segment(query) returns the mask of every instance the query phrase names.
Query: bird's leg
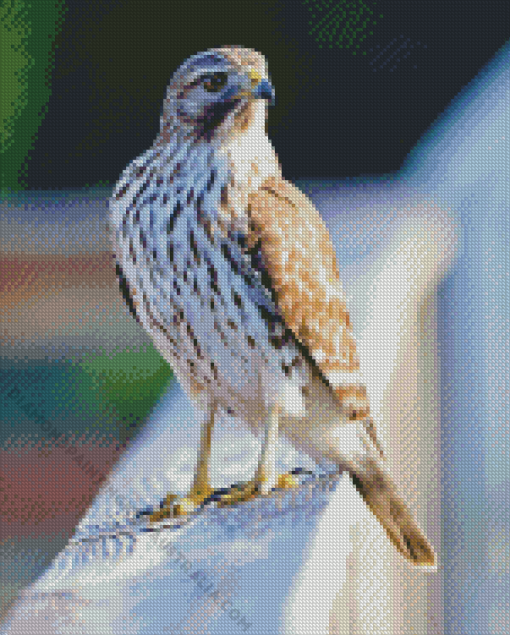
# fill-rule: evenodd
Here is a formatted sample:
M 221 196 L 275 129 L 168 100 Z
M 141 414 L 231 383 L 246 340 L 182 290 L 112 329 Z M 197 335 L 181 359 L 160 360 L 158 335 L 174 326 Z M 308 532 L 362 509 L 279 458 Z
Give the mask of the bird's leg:
M 204 421 L 201 428 L 200 444 L 196 469 L 193 483 L 189 492 L 184 499 L 180 499 L 175 495 L 171 493 L 167 494 L 162 509 L 155 512 L 150 516 L 150 521 L 157 521 L 170 516 L 175 516 L 184 515 L 194 511 L 207 498 L 211 495 L 213 491 L 209 484 L 209 463 L 211 450 L 212 434 L 214 423 L 214 419 L 217 407 L 213 402 L 209 407 Z
M 278 438 L 278 421 L 279 415 L 278 406 L 273 405 L 270 409 L 266 420 L 263 445 L 256 473 L 253 479 L 246 484 L 232 488 L 229 493 L 223 496 L 219 504 L 221 506 L 232 504 L 248 500 L 254 497 L 258 494 L 268 494 L 274 487 L 291 487 L 294 483 L 289 480 L 289 475 L 276 476 L 276 450 Z
M 211 495 L 213 491 L 209 484 L 209 464 L 211 451 L 212 435 L 214 424 L 214 419 L 217 407 L 214 402 L 209 409 L 207 417 L 202 426 L 201 431 L 200 446 L 195 474 L 192 486 L 190 491 L 184 500 L 190 500 L 198 506 L 207 498 Z
M 266 494 L 275 486 L 276 468 L 275 464 L 276 460 L 276 450 L 278 439 L 278 410 L 277 406 L 272 406 L 269 411 L 265 427 L 264 440 L 257 470 L 253 482 L 260 493 Z

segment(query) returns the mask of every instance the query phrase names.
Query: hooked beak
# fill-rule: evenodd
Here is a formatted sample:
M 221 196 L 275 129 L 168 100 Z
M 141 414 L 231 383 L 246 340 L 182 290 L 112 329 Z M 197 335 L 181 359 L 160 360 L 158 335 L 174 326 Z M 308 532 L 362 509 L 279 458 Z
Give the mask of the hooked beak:
M 264 78 L 257 72 L 253 70 L 249 70 L 249 76 L 252 86 L 251 90 L 246 90 L 238 91 L 235 96 L 238 97 L 246 97 L 254 99 L 267 99 L 270 105 L 274 105 L 275 99 L 273 87 L 269 80 Z
M 252 97 L 256 98 L 268 99 L 269 105 L 274 105 L 275 99 L 274 90 L 272 84 L 266 79 L 262 79 L 255 88 L 252 92 Z

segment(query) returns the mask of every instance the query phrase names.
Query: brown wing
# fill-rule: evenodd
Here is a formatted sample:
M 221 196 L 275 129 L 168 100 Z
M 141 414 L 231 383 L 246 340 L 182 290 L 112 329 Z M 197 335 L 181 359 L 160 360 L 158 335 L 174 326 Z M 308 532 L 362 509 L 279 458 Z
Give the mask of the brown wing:
M 318 367 L 334 389 L 343 406 L 347 408 L 352 419 L 362 419 L 368 415 L 368 403 L 364 386 L 360 383 L 358 359 L 343 290 L 341 284 L 335 254 L 328 231 L 317 210 L 306 196 L 297 188 L 287 181 L 270 177 L 259 189 L 249 195 L 249 210 L 251 225 L 250 244 L 254 246 L 259 239 L 265 267 L 273 285 L 279 309 L 287 325 L 306 348 Z

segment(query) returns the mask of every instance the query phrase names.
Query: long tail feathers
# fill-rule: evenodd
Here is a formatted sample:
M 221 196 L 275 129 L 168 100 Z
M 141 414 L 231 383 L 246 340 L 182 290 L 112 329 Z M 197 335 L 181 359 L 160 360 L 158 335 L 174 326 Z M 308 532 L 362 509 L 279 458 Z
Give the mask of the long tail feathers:
M 394 484 L 388 474 L 375 461 L 371 460 L 363 465 L 363 469 L 350 469 L 350 474 L 355 486 L 371 510 L 383 526 L 391 540 L 398 550 L 414 565 L 433 567 L 437 566 L 434 552 L 423 533 L 420 529 L 408 508 L 398 493 Z

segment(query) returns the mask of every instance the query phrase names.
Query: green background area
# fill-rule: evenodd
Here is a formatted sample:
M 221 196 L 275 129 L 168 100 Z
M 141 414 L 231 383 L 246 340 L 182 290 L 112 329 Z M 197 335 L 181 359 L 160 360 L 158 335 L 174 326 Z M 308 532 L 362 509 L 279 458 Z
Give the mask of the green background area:
M 0 429 L 2 446 L 8 438 L 35 443 L 42 437 L 47 439 L 70 434 L 112 438 L 121 445 L 128 442 L 137 432 L 154 405 L 163 394 L 172 377 L 172 370 L 152 346 L 152 344 L 134 351 L 127 350 L 111 354 L 101 354 L 91 355 L 78 361 L 70 360 L 43 363 L 39 362 L 10 365 L 0 369 L 0 390 L 1 410 Z M 13 393 L 15 387 L 19 392 Z
M 383 14 L 376 12 L 376 2 L 360 0 L 303 0 L 303 5 L 306 5 L 310 12 L 309 24 L 310 28 L 309 34 L 313 36 L 321 48 L 326 45 L 332 48 L 336 45 L 338 48 L 353 49 L 351 54 L 355 55 L 368 35 L 373 35 L 371 28 L 377 24 L 377 18 L 383 18 Z M 361 54 L 366 55 L 367 51 L 363 50 Z
M 2 195 L 7 190 L 21 190 L 25 184 L 27 161 L 39 127 L 46 113 L 48 100 L 51 94 L 51 76 L 55 37 L 63 23 L 66 9 L 64 0 L 3 0 L 0 4 L 0 58 L 1 62 L 0 119 L 0 186 Z

